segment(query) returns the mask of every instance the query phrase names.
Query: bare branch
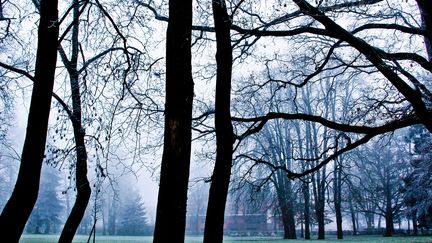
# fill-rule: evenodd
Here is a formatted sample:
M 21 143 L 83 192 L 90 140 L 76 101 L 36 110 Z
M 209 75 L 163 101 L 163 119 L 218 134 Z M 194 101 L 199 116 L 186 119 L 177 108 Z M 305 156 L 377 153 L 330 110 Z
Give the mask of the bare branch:
M 32 81 L 35 81 L 33 76 L 24 70 L 20 69 L 4 63 L 0 62 L 0 67 L 2 67 L 7 70 L 11 71 L 15 73 L 20 74 L 26 77 Z
M 273 119 L 296 120 L 301 120 L 319 123 L 324 126 L 337 130 L 344 132 L 348 132 L 362 134 L 381 134 L 389 132 L 405 127 L 421 123 L 419 118 L 413 115 L 409 115 L 405 117 L 398 120 L 394 120 L 382 125 L 374 127 L 364 126 L 351 125 L 337 122 L 326 119 L 320 116 L 299 113 L 295 114 L 285 113 L 279 113 L 271 112 L 266 115 L 250 118 L 245 118 L 233 117 L 232 120 L 238 122 L 252 122 L 254 123 L 249 130 L 240 137 L 244 137 L 258 132 L 262 129 L 266 122 Z

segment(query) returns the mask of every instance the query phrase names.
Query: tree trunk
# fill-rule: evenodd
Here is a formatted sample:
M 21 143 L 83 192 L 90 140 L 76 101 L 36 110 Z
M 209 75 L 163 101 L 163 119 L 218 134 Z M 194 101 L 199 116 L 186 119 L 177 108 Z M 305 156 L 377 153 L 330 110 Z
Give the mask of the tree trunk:
M 378 229 L 382 228 L 381 227 L 381 220 L 382 216 L 380 215 L 379 214 L 378 223 Z
M 285 239 L 295 239 L 297 238 L 296 233 L 295 222 L 294 207 L 293 203 L 294 199 L 292 187 L 291 182 L 286 176 L 282 176 L 282 178 L 286 182 L 282 184 L 285 185 L 286 193 L 286 204 L 287 208 L 285 212 L 282 213 L 286 215 L 286 217 L 288 222 L 287 226 L 288 226 L 287 230 L 285 230 Z
M 310 239 L 310 199 L 309 187 L 308 183 L 304 182 L 303 186 L 304 202 L 304 211 L 305 229 L 305 239 Z
M 216 57 L 217 67 L 216 90 L 215 113 L 216 145 L 216 159 L 210 187 L 206 219 L 204 233 L 204 243 L 222 243 L 223 239 L 223 235 L 224 215 L 229 184 L 230 179 L 232 162 L 233 130 L 231 122 L 230 108 L 232 63 L 232 53 L 230 31 L 231 21 L 227 13 L 226 5 L 224 0 L 212 0 L 213 15 L 215 24 L 217 50 Z
M 338 160 L 336 158 L 334 161 L 334 177 L 333 182 L 334 188 L 334 203 L 336 218 L 337 234 L 337 238 L 339 239 L 343 239 L 342 217 L 341 206 L 341 200 L 342 202 L 341 195 L 341 170 L 338 164 Z
M 276 187 L 279 206 L 281 212 L 282 218 L 282 222 L 284 229 L 284 239 L 296 239 L 295 223 L 293 211 L 293 207 L 292 203 L 290 203 L 291 198 L 289 189 L 284 188 L 284 183 L 281 183 L 281 185 Z
M 70 213 L 60 236 L 59 242 L 72 242 L 74 236 L 84 215 L 86 209 L 91 195 L 91 190 L 87 176 L 87 153 L 85 145 L 85 132 L 82 126 L 81 97 L 79 81 L 79 74 L 77 68 L 77 63 L 79 51 L 78 45 L 79 21 L 79 5 L 77 0 L 74 0 L 73 17 L 74 15 L 74 24 L 72 30 L 72 53 L 70 62 L 65 55 L 62 59 L 69 73 L 70 79 L 72 102 L 72 116 L 70 117 L 72 124 L 74 133 L 76 152 L 76 166 L 75 177 L 77 193 L 75 202 Z
M 303 218 L 304 213 L 305 212 L 301 211 L 302 216 L 300 216 L 300 221 L 301 219 L 300 226 L 301 226 L 300 231 L 300 238 L 304 238 L 304 216 Z
M 415 215 L 414 214 L 412 218 L 413 228 L 413 233 L 414 235 L 418 235 L 418 228 L 417 219 Z
M 343 239 L 343 234 L 342 221 L 341 204 L 340 202 L 336 203 L 335 204 L 336 217 L 337 231 L 337 238 L 339 239 Z
M 352 201 L 352 200 L 351 198 L 349 202 L 350 210 L 352 225 L 352 229 L 353 233 L 352 233 L 353 235 L 357 235 L 356 218 L 354 209 Z
M 318 240 L 325 239 L 325 220 L 324 207 L 320 206 L 318 206 L 317 210 L 316 208 L 316 212 L 318 227 Z M 320 202 L 317 204 L 321 204 Z
M 15 187 L 10 198 L 4 208 L 0 217 L 0 234 L 5 242 L 18 242 L 23 230 L 37 199 L 39 187 L 41 169 L 44 155 L 51 101 L 57 57 L 58 34 L 59 32 L 57 20 L 58 20 L 57 0 L 40 0 L 40 19 L 38 31 L 38 41 L 34 81 L 34 85 L 32 93 L 25 140 L 23 148 L 19 172 Z
M 391 207 L 389 211 L 388 207 L 385 214 L 385 218 L 386 226 L 384 236 L 389 237 L 393 235 L 394 231 L 393 217 L 393 213 L 391 209 Z
M 285 231 L 284 239 L 296 239 L 296 232 L 295 225 L 294 210 L 292 201 L 292 197 L 291 196 L 288 198 L 287 207 L 287 211 L 285 212 L 288 222 L 288 227 Z
M 316 214 L 318 226 L 318 239 L 325 239 L 325 182 L 325 166 L 322 170 L 322 172 L 318 172 L 317 184 L 317 196 L 315 204 L 316 204 Z
M 368 212 L 365 213 L 365 214 L 367 229 L 373 229 L 374 227 L 374 220 L 375 216 L 374 213 Z M 377 227 L 380 228 L 380 226 Z M 380 220 L 379 221 L 380 223 Z
M 176 242 L 184 242 L 186 215 L 186 208 L 191 149 L 192 101 L 193 103 L 193 86 L 191 56 L 192 3 L 192 0 L 169 0 L 169 16 L 167 32 L 166 57 L 166 89 L 165 112 L 164 144 L 161 168 L 160 182 L 154 236 L 153 242 L 157 243 Z
M 390 177 L 389 170 L 386 166 L 385 173 L 385 177 L 384 190 L 386 198 L 386 204 L 385 213 L 384 218 L 385 216 L 386 227 L 385 231 L 384 236 L 392 236 L 394 232 L 394 222 L 393 224 L 394 217 L 392 205 L 392 186 L 390 182 Z

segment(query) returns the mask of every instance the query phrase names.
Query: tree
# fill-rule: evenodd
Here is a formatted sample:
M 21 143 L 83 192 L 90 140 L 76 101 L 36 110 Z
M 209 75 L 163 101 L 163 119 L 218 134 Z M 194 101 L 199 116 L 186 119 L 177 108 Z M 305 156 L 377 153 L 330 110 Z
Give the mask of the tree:
M 395 140 L 391 141 L 384 137 L 382 140 L 376 140 L 369 146 L 362 148 L 356 155 L 356 165 L 360 172 L 357 184 L 360 188 L 357 190 L 366 196 L 356 195 L 357 199 L 359 197 L 368 202 L 365 205 L 371 204 L 372 210 L 364 206 L 361 208 L 365 213 L 382 215 L 385 219 L 386 227 L 384 234 L 386 236 L 392 236 L 394 232 L 394 221 L 400 215 L 403 204 L 401 189 L 403 185 L 403 179 L 407 172 L 407 151 L 404 151 L 405 147 L 398 144 Z M 370 221 L 373 221 L 373 217 Z
M 19 239 L 36 201 L 39 188 L 40 175 L 44 153 L 53 86 L 57 55 L 58 37 L 58 25 L 57 0 L 40 0 L 40 19 L 38 31 L 38 43 L 35 70 L 34 83 L 28 118 L 26 136 L 22 153 L 21 162 L 17 181 L 13 192 L 0 217 L 0 233 L 7 241 L 18 242 Z
M 42 169 L 41 180 L 41 184 L 38 199 L 27 223 L 26 230 L 28 233 L 39 234 L 50 234 L 57 233 L 58 227 L 62 222 L 62 216 L 64 209 L 63 203 L 61 201 L 58 194 L 61 179 L 59 175 L 58 176 L 59 171 L 53 168 L 49 165 L 45 164 Z
M 192 0 L 183 1 L 169 0 L 169 15 L 166 44 L 166 88 L 164 140 L 157 208 L 154 236 L 154 243 L 162 243 L 171 241 L 178 242 L 184 242 L 185 227 L 186 221 L 186 207 L 191 148 L 191 131 L 192 115 L 193 87 L 191 56 L 192 7 Z
M 328 17 L 317 7 L 313 6 L 304 0 L 293 0 L 294 3 L 307 15 L 324 26 L 326 34 L 347 43 L 353 48 L 365 56 L 365 57 L 396 89 L 412 106 L 413 110 L 421 121 L 427 128 L 432 133 L 432 121 L 428 104 L 430 103 L 432 96 L 425 83 L 420 81 L 401 66 L 398 62 L 400 60 L 410 60 L 418 64 L 430 72 L 432 70 L 429 62 L 421 56 L 416 54 L 406 55 L 403 53 L 389 53 L 379 48 L 373 46 L 342 27 Z M 374 25 L 370 24 L 365 26 L 359 27 L 356 32 L 363 29 L 374 28 L 386 28 L 403 32 L 412 33 L 419 33 L 425 38 L 426 48 L 426 52 L 430 54 L 430 34 L 426 34 L 431 28 L 430 7 L 430 5 L 423 4 L 421 0 L 417 1 L 422 18 L 423 24 L 420 28 L 405 28 L 399 25 L 383 24 Z M 406 83 L 403 77 L 407 77 L 412 86 Z M 387 60 L 395 62 L 395 66 L 386 63 Z
M 371 58 L 365 50 L 370 46 L 350 56 L 346 49 L 358 51 L 360 43 L 351 37 L 363 31 L 378 28 L 385 30 L 396 30 L 408 34 L 423 36 L 409 21 L 402 26 L 382 24 L 370 24 L 355 20 L 355 25 L 350 26 L 350 32 L 336 28 L 332 19 L 336 19 L 343 13 L 368 18 L 372 23 L 397 18 L 395 13 L 402 8 L 382 8 L 375 14 L 369 14 L 364 9 L 383 1 L 354 1 L 340 4 L 336 1 L 321 1 L 316 3 L 316 7 L 307 5 L 307 1 L 292 1 L 296 5 L 280 4 L 276 7 L 287 9 L 280 14 L 275 11 L 263 11 L 260 7 L 254 8 L 254 2 L 246 4 L 242 1 L 232 7 L 231 29 L 238 34 L 234 42 L 240 53 L 238 59 L 245 60 L 253 50 L 263 50 L 267 44 L 279 43 L 276 37 L 281 37 L 280 43 L 291 45 L 289 51 L 299 51 L 300 55 L 288 55 L 284 57 L 276 51 L 272 57 L 262 57 L 259 51 L 251 57 L 257 57 L 252 64 L 263 63 L 266 73 L 262 79 L 250 74 L 250 83 L 242 83 L 238 90 L 248 93 L 254 93 L 258 96 L 265 94 L 264 87 L 270 84 L 278 84 L 273 94 L 291 88 L 297 91 L 309 84 L 313 84 L 325 77 L 341 82 L 359 82 L 365 80 L 378 80 L 385 88 L 376 92 L 369 92 L 376 89 L 375 85 L 359 85 L 362 97 L 355 97 L 364 105 L 352 106 L 358 113 L 353 112 L 346 121 L 333 120 L 328 116 L 323 115 L 324 109 L 317 109 L 315 113 L 301 113 L 297 110 L 275 112 L 270 110 L 263 109 L 259 112 L 252 108 L 243 113 L 236 106 L 237 116 L 232 119 L 237 123 L 249 123 L 243 134 L 237 135 L 240 139 L 260 131 L 268 121 L 277 119 L 296 120 L 318 123 L 329 128 L 314 128 L 310 125 L 311 129 L 326 130 L 325 132 L 313 132 L 307 137 L 312 138 L 317 134 L 319 138 L 314 141 L 315 145 L 327 143 L 320 152 L 314 151 L 307 159 L 314 159 L 315 163 L 306 166 L 304 171 L 293 171 L 277 166 L 272 169 L 285 171 L 291 178 L 297 178 L 317 171 L 341 154 L 358 147 L 378 135 L 421 122 L 421 117 L 426 118 L 423 101 L 417 102 L 411 91 L 396 87 L 392 84 L 401 84 L 394 74 L 407 77 L 415 86 L 416 78 L 412 79 L 408 72 L 404 72 L 404 68 L 417 76 L 420 72 L 411 69 L 404 63 L 401 73 L 396 73 L 391 70 L 401 70 L 398 66 L 405 58 L 400 55 L 384 57 L 389 65 L 394 61 L 394 65 L 385 67 L 378 59 Z M 335 144 L 327 138 L 327 134 L 336 134 L 350 142 L 330 153 Z M 413 52 L 408 57 L 414 57 L 414 63 L 427 69 L 429 65 Z M 318 188 L 322 190 L 326 173 L 321 171 L 322 175 L 315 174 L 315 181 L 321 183 Z M 216 28 L 205 26 L 192 26 L 193 30 L 214 32 Z M 156 18 L 165 21 L 169 19 L 157 13 L 154 8 L 150 8 L 155 14 Z M 420 89 L 426 100 L 429 92 L 420 85 Z M 264 37 L 270 37 L 272 41 L 257 44 Z M 407 99 L 414 105 L 415 114 L 410 112 L 411 107 Z M 285 26 L 295 26 L 295 29 L 285 30 Z M 390 49 L 395 46 L 391 43 L 386 47 Z M 380 15 L 381 9 L 387 9 L 385 13 Z M 370 31 L 371 40 L 376 36 Z M 297 65 L 286 65 L 294 61 Z M 388 82 L 388 78 L 395 78 L 395 80 Z M 415 45 L 407 44 L 410 48 Z M 326 28 L 320 28 L 323 24 Z
M 83 217 L 90 198 L 91 191 L 88 179 L 87 178 L 87 152 L 85 144 L 85 131 L 82 122 L 82 112 L 81 97 L 78 66 L 79 44 L 78 38 L 79 32 L 79 16 L 87 3 L 87 1 L 80 11 L 80 5 L 78 1 L 74 0 L 72 4 L 73 8 L 72 46 L 71 57 L 69 61 L 63 48 L 60 46 L 59 50 L 61 58 L 69 74 L 71 90 L 72 104 L 72 112 L 64 103 L 64 108 L 68 114 L 72 124 L 75 141 L 76 159 L 75 179 L 77 192 L 76 199 L 69 216 L 61 233 L 59 241 L 62 242 L 71 242 Z
M 271 161 L 275 166 L 279 166 L 291 169 L 294 165 L 292 158 L 293 140 L 293 136 L 291 136 L 291 128 L 293 127 L 293 123 L 285 121 L 275 121 L 270 123 L 264 128 L 263 135 L 257 142 L 259 147 L 257 150 L 264 154 L 265 161 Z M 274 187 L 277 200 L 282 220 L 284 231 L 284 239 L 296 239 L 295 206 L 294 208 L 296 195 L 294 186 L 292 181 L 287 177 L 283 171 L 278 171 L 272 172 L 270 167 L 270 180 L 269 180 Z
M 430 161 L 432 157 L 431 150 L 432 143 L 431 142 L 431 136 L 424 127 L 419 125 L 411 128 L 408 142 L 415 144 L 412 153 L 413 155 L 411 161 L 411 170 L 405 178 L 403 179 L 404 183 L 402 190 L 404 197 L 404 202 L 407 207 L 406 214 L 413 222 L 414 234 L 417 234 L 418 226 L 421 227 L 428 228 L 432 227 L 432 205 L 430 196 L 431 194 L 431 187 L 432 181 L 431 176 L 432 170 Z
M 119 220 L 117 230 L 117 235 L 147 235 L 151 234 L 149 224 L 148 226 L 148 221 L 144 204 L 140 195 L 137 194 L 133 196 L 125 198 L 120 210 Z
M 230 32 L 231 21 L 227 11 L 225 0 L 212 0 L 213 17 L 215 25 L 216 37 L 216 60 L 217 66 L 216 83 L 215 118 L 216 142 L 216 158 L 215 165 L 211 179 L 204 234 L 204 243 L 223 242 L 223 235 L 224 215 L 228 192 L 231 172 L 234 136 L 232 127 L 230 110 L 231 106 L 231 88 L 232 62 L 232 52 Z

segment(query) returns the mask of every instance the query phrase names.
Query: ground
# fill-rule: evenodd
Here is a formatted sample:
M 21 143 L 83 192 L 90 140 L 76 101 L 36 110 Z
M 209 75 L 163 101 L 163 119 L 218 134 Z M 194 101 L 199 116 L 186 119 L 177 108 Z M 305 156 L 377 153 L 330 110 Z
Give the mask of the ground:
M 432 243 L 432 236 L 427 237 L 425 236 L 414 237 L 400 236 L 389 237 L 375 236 L 346 236 L 343 242 L 356 243 L 376 242 L 379 243 Z M 293 240 L 283 240 L 279 238 L 269 237 L 224 237 L 224 243 L 233 243 L 237 242 L 246 243 L 250 242 L 255 243 L 262 243 L 266 242 L 277 243 L 288 243 L 303 242 L 303 239 Z M 143 237 L 121 236 L 96 236 L 96 243 L 150 243 L 152 242 L 152 237 Z M 52 243 L 57 242 L 59 236 L 55 235 L 23 235 L 19 243 Z M 311 240 L 309 241 L 322 243 L 341 242 L 333 236 L 328 236 L 326 240 Z M 74 243 L 84 243 L 88 241 L 88 236 L 79 235 L 74 238 Z M 186 243 L 202 243 L 202 237 L 186 237 Z

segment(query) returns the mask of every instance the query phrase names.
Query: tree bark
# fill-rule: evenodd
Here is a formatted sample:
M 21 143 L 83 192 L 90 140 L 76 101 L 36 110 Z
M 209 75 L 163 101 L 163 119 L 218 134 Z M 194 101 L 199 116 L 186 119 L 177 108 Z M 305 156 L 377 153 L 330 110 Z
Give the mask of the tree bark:
M 389 237 L 393 235 L 394 231 L 393 217 L 393 213 L 386 213 L 385 217 L 386 225 L 384 236 Z
M 155 229 L 153 242 L 157 243 L 174 242 L 184 242 L 186 215 L 186 206 L 191 150 L 191 132 L 192 116 L 193 86 L 191 56 L 192 3 L 192 0 L 169 0 L 169 16 L 167 32 L 166 57 L 166 90 L 165 113 L 164 143 L 161 170 Z
M 321 202 L 316 203 L 319 204 L 316 209 L 316 214 L 318 226 L 318 239 L 321 240 L 325 239 L 325 221 L 324 215 L 325 217 L 324 211 L 324 207 L 320 206 Z
M 222 243 L 223 239 L 223 235 L 224 215 L 230 179 L 232 162 L 233 130 L 231 122 L 230 106 L 231 102 L 231 86 L 232 64 L 232 52 L 230 32 L 231 20 L 227 13 L 226 5 L 224 0 L 212 0 L 213 14 L 215 25 L 217 52 L 216 57 L 217 66 L 216 87 L 215 116 L 216 142 L 216 159 L 209 192 L 209 196 L 204 234 L 204 243 Z
M 393 219 L 394 217 L 391 205 L 391 201 L 389 201 L 388 200 L 386 207 L 385 218 L 386 226 L 384 236 L 389 237 L 393 235 L 394 231 L 394 226 Z M 391 198 L 389 199 L 391 200 Z
M 307 182 L 304 182 L 303 185 L 304 206 L 304 211 L 305 229 L 305 239 L 310 239 L 310 199 L 309 186 Z
M 334 177 L 333 181 L 334 191 L 334 203 L 336 220 L 337 232 L 337 238 L 339 239 L 343 239 L 342 217 L 341 206 L 342 201 L 341 194 L 341 169 L 338 164 L 338 159 L 334 159 Z
M 286 201 L 286 207 L 285 211 L 282 212 L 283 217 L 287 218 L 286 219 L 286 226 L 284 226 L 284 239 L 295 239 L 297 238 L 296 234 L 295 223 L 293 199 L 293 192 L 291 183 L 285 175 L 284 177 L 285 183 L 282 184 L 285 185 L 286 192 L 286 196 L 284 197 Z
M 58 18 L 58 0 L 40 0 L 40 20 L 38 30 L 38 40 L 34 82 L 29 112 L 26 134 L 18 177 L 12 194 L 0 216 L 0 234 L 5 242 L 18 242 L 23 230 L 37 199 L 39 187 L 41 169 L 44 155 L 48 125 L 48 121 L 51 105 L 51 100 L 53 87 L 57 56 L 58 37 L 59 31 L 57 20 Z
M 282 222 L 284 229 L 284 239 L 296 239 L 295 221 L 292 200 L 292 191 L 291 187 L 288 183 L 283 181 L 284 179 L 288 180 L 288 178 L 282 175 L 282 172 L 276 172 L 279 180 L 279 185 L 275 185 L 279 206 L 281 213 L 282 218 Z
M 75 171 L 77 195 L 74 204 L 59 238 L 59 242 L 72 242 L 75 234 L 83 217 L 89 201 L 91 193 L 91 189 L 87 177 L 87 152 L 85 144 L 85 131 L 82 125 L 82 112 L 81 97 L 79 81 L 79 73 L 77 69 L 78 56 L 79 52 L 79 43 L 78 39 L 79 29 L 79 5 L 77 0 L 74 0 L 73 17 L 74 24 L 72 30 L 72 53 L 70 62 L 65 56 L 61 57 L 69 73 L 72 99 L 72 116 L 70 119 L 72 123 L 75 141 L 76 153 L 76 169 Z

